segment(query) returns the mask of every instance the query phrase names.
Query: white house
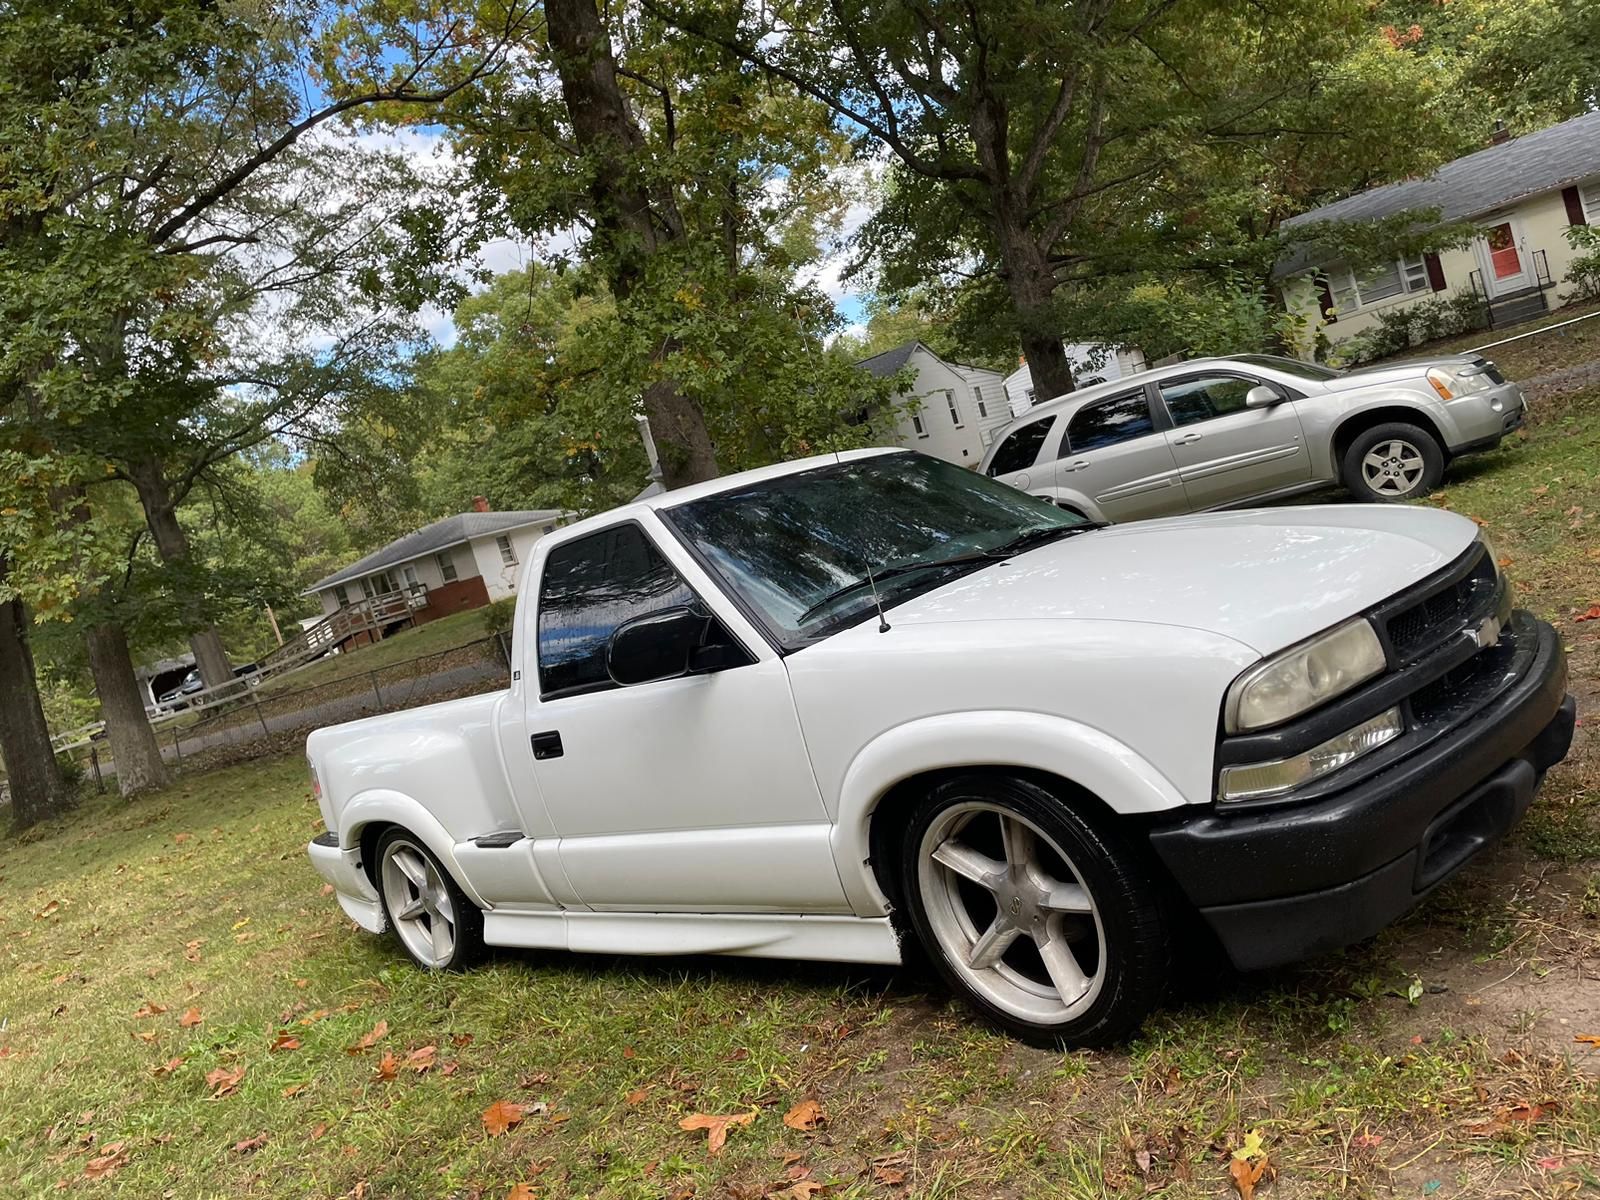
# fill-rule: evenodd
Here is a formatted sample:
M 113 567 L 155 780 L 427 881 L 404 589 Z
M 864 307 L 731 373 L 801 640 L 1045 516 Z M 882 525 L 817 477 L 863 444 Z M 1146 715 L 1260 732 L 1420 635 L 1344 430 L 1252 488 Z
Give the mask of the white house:
M 1476 295 L 1489 324 L 1502 325 L 1533 317 L 1577 297 L 1579 288 L 1568 272 L 1576 253 L 1565 236 L 1570 226 L 1600 226 L 1600 112 L 1592 112 L 1515 139 L 1504 138 L 1481 150 L 1446 164 L 1429 176 L 1370 189 L 1285 221 L 1285 231 L 1322 221 L 1373 221 L 1420 209 L 1437 209 L 1443 222 L 1470 221 L 1481 231 L 1466 247 L 1358 268 L 1341 261 L 1317 261 L 1305 246 L 1293 252 L 1276 267 L 1287 307 L 1306 318 L 1313 339 L 1320 334 L 1334 344 L 1378 326 L 1380 314 L 1454 294 Z
M 1098 343 L 1063 343 L 1076 385 L 1083 387 L 1114 380 L 1146 370 L 1147 366 L 1143 353 L 1137 348 L 1120 348 Z M 1004 385 L 1011 413 L 1020 415 L 1040 401 L 1054 398 L 1047 396 L 1036 396 L 1029 365 L 1024 360 L 1017 370 L 1005 378 Z
M 310 586 L 304 594 L 318 596 L 325 615 L 376 597 L 404 591 L 409 598 L 412 618 L 418 624 L 465 609 L 478 607 L 514 594 L 518 571 L 536 541 L 563 521 L 566 515 L 556 510 L 492 512 L 480 496 L 473 511 L 446 518 L 409 533 Z
M 998 372 L 945 361 L 919 341 L 912 341 L 857 362 L 858 367 L 881 379 L 908 368 L 915 372 L 910 390 L 899 397 L 893 425 L 879 431 L 886 440 L 975 469 L 996 432 L 1011 420 L 1003 379 Z

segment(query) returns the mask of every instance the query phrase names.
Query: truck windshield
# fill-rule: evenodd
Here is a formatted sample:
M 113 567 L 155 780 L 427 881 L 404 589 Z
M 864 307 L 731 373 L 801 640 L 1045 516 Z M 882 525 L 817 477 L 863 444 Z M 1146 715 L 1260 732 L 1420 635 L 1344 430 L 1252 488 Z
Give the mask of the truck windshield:
M 953 464 L 910 452 L 842 461 L 716 494 L 661 511 L 663 515 L 717 572 L 726 586 L 754 608 L 781 642 L 792 649 L 859 621 L 874 611 L 872 585 L 886 608 L 994 561 L 1046 541 L 1095 528 L 1078 515 Z

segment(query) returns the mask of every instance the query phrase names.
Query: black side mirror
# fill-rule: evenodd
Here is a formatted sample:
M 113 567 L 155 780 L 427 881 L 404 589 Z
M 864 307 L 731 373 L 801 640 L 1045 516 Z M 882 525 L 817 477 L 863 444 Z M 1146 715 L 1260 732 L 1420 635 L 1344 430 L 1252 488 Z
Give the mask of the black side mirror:
M 739 665 L 744 659 L 714 616 L 687 606 L 678 606 L 632 619 L 617 627 L 607 642 L 606 663 L 611 680 L 622 686 L 631 686 Z

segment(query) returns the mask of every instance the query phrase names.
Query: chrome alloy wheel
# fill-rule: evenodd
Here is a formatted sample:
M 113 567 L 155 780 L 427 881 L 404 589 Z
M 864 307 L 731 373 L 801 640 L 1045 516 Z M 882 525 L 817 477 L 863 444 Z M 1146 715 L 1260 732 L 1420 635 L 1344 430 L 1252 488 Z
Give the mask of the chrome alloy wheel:
M 457 913 L 446 882 L 429 856 L 420 847 L 403 839 L 395 839 L 385 847 L 381 867 L 383 893 L 396 932 L 410 953 L 420 964 L 441 969 L 450 962 L 457 944 Z
M 1093 899 L 1067 855 L 1033 823 L 999 806 L 974 801 L 955 805 L 942 812 L 923 835 L 918 860 L 918 881 L 928 922 L 943 954 L 968 985 L 997 1007 L 1018 1018 L 1043 1024 L 1064 1023 L 1083 1013 L 1098 997 L 1105 979 L 1105 932 Z
M 1419 448 L 1403 440 L 1393 439 L 1375 445 L 1363 458 L 1361 468 L 1365 482 L 1376 493 L 1393 496 L 1407 495 L 1415 489 L 1425 470 L 1425 461 Z

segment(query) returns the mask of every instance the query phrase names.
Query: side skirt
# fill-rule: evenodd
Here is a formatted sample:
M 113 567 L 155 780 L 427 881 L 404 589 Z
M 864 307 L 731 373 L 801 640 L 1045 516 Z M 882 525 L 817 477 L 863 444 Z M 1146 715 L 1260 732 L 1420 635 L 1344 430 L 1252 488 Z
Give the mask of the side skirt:
M 708 954 L 897 965 L 902 961 L 898 939 L 887 918 L 817 915 L 554 912 L 523 913 L 491 911 L 484 914 L 484 940 L 491 945 L 522 948 L 562 949 L 577 952 L 652 955 Z

